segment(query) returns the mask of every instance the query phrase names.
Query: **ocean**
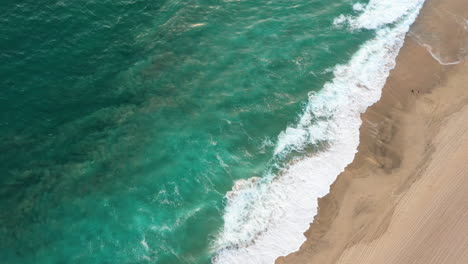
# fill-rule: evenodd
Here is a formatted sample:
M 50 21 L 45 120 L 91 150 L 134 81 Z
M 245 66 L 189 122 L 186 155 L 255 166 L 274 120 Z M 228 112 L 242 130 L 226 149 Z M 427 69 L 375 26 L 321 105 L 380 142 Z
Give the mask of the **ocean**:
M 2 263 L 191 263 L 273 263 L 276 258 L 297 250 L 305 239 L 303 234 L 313 220 L 318 198 L 326 194 L 331 183 L 353 158 L 359 143 L 360 113 L 379 99 L 381 90 L 410 26 L 421 8 L 423 0 L 366 1 L 348 0 L 274 0 L 268 1 L 224 0 L 219 1 L 141 0 L 12 1 L 3 0 L 0 21 L 0 257 Z

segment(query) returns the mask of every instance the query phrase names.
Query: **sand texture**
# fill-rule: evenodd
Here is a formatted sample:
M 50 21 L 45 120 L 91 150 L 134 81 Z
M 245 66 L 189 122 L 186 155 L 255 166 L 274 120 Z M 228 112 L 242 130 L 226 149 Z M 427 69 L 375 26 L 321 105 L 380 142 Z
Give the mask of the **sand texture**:
M 404 45 L 397 59 L 397 66 L 391 73 L 383 90 L 381 100 L 369 108 L 362 116 L 363 124 L 361 128 L 360 143 L 355 159 L 337 179 L 331 187 L 329 194 L 319 200 L 318 213 L 306 234 L 307 240 L 299 251 L 278 259 L 276 264 L 295 263 L 310 263 L 317 264 L 340 263 L 358 264 L 371 263 L 427 264 L 432 263 L 468 263 L 468 64 L 465 60 L 468 50 L 468 2 L 464 0 L 427 0 L 417 20 L 408 34 Z

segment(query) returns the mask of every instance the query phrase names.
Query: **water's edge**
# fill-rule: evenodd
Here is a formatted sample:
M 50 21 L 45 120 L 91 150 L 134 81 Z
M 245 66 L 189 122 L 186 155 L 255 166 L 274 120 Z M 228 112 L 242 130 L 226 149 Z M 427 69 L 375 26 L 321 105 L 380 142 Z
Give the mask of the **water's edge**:
M 359 144 L 359 129 L 361 125 L 360 115 L 370 106 L 380 99 L 381 91 L 390 72 L 395 67 L 395 61 L 410 26 L 415 20 L 424 2 L 423 0 L 387 4 L 371 0 L 366 7 L 356 4 L 355 10 L 363 10 L 359 17 L 350 17 L 340 16 L 333 21 L 336 26 L 348 26 L 350 30 L 369 29 L 376 30 L 376 37 L 363 44 L 359 50 L 346 65 L 338 65 L 333 69 L 334 79 L 325 85 L 320 92 L 310 94 L 309 103 L 296 126 L 288 128 L 279 135 L 275 151 L 275 155 L 283 155 L 292 151 L 303 150 L 305 145 L 325 140 L 329 143 L 326 150 L 304 158 L 295 162 L 282 172 L 281 176 L 269 175 L 263 179 L 254 178 L 237 182 L 232 191 L 227 194 L 227 204 L 224 216 L 224 226 L 215 243 L 216 256 L 213 263 L 273 263 L 276 258 L 298 250 L 306 239 L 303 234 L 313 220 L 317 210 L 317 198 L 327 195 L 330 186 L 336 178 L 354 158 Z

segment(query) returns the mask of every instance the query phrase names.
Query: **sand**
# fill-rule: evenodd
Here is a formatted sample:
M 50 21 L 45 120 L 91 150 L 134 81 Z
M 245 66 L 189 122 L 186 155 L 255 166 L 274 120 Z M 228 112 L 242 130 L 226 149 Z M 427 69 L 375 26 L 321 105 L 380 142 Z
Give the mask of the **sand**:
M 295 263 L 312 263 L 316 264 L 339 263 L 359 264 L 364 263 L 422 263 L 468 263 L 468 64 L 465 60 L 468 50 L 468 2 L 464 0 L 427 0 L 417 20 L 407 35 L 405 43 L 397 59 L 396 68 L 392 71 L 382 92 L 382 98 L 362 115 L 363 124 L 360 130 L 360 144 L 355 159 L 337 179 L 326 196 L 319 199 L 318 213 L 306 234 L 307 240 L 298 251 L 277 260 L 276 264 Z

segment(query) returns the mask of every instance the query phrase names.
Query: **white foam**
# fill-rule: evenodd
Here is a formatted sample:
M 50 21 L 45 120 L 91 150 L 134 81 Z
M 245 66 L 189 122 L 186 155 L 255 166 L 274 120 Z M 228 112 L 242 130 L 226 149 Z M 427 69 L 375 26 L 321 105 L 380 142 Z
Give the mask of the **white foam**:
M 434 59 L 440 64 L 446 66 L 459 64 L 463 61 L 462 59 L 456 60 L 449 60 L 443 57 L 443 52 L 440 48 L 444 46 L 439 43 L 444 41 L 438 38 L 433 36 L 428 38 L 428 40 L 426 36 L 421 36 L 413 32 L 408 32 L 418 44 L 425 48 Z M 456 22 L 466 30 L 468 29 L 468 21 L 462 17 L 447 11 L 446 11 L 449 15 L 453 17 Z M 466 51 L 463 47 L 460 51 L 461 51 L 463 55 Z M 462 54 L 460 57 L 464 57 Z M 427 44 L 431 43 L 432 45 Z M 432 47 L 435 46 L 436 48 Z
M 462 60 L 450 61 L 444 61 L 441 57 L 440 52 L 434 51 L 432 47 L 430 45 L 422 43 L 418 43 L 423 46 L 438 63 L 445 66 L 454 65 L 458 64 L 462 62 Z
M 140 242 L 140 243 L 147 252 L 149 249 L 149 247 L 146 241 L 146 238 L 143 238 Z
M 392 16 L 398 23 L 391 27 L 383 27 L 377 30 L 375 38 L 364 43 L 348 64 L 335 66 L 334 79 L 325 85 L 319 93 L 311 93 L 308 104 L 297 125 L 288 128 L 279 135 L 274 154 L 280 156 L 325 139 L 329 144 L 326 150 L 296 162 L 279 175 L 268 175 L 264 177 L 238 181 L 226 197 L 227 201 L 224 216 L 224 225 L 213 245 L 216 255 L 212 263 L 227 264 L 273 263 L 277 257 L 296 251 L 305 240 L 304 234 L 316 213 L 317 199 L 328 193 L 330 185 L 335 179 L 354 158 L 359 141 L 360 114 L 380 98 L 381 90 L 390 71 L 395 65 L 395 59 L 404 41 L 405 34 L 416 17 L 424 0 L 404 0 L 411 3 L 412 10 L 393 6 L 383 1 L 379 2 L 387 8 L 385 12 L 396 12 Z M 371 20 L 366 10 L 382 10 L 371 0 L 362 15 Z M 380 15 L 378 11 L 373 11 L 375 15 Z M 391 23 L 390 18 L 386 18 L 387 23 Z M 355 18 L 361 22 L 365 19 Z M 396 1 L 397 6 L 401 1 Z
M 346 22 L 354 29 L 362 28 L 369 29 L 376 29 L 395 22 L 402 18 L 405 15 L 409 14 L 420 7 L 423 0 L 370 0 L 365 9 L 361 3 L 354 4 L 352 8 L 356 11 L 363 11 L 357 17 L 341 15 L 335 19 L 334 24 L 337 25 L 341 25 Z
M 361 3 L 357 3 L 353 5 L 353 10 L 356 11 L 361 11 L 365 10 L 365 6 Z

